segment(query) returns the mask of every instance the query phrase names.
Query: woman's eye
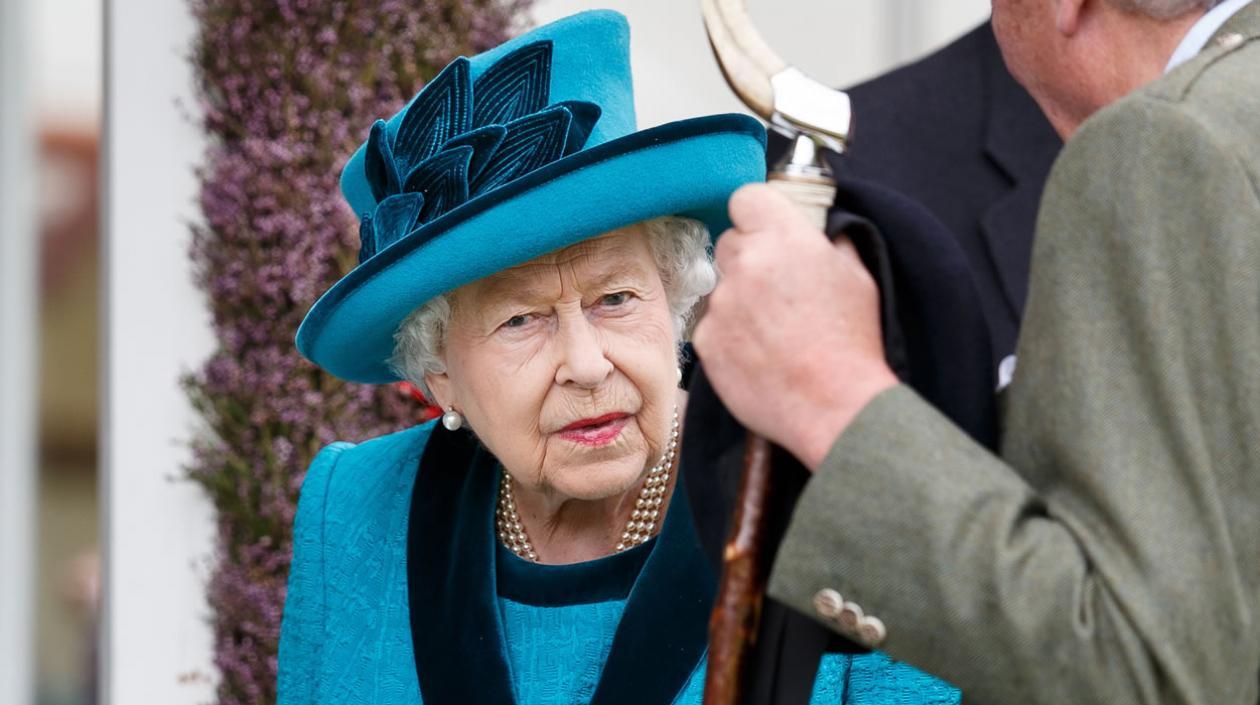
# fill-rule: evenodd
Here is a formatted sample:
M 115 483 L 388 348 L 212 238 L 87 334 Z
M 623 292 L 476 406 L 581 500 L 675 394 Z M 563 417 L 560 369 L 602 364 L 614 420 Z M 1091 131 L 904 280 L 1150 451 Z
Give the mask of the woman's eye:
M 618 292 L 613 294 L 605 295 L 601 300 L 601 304 L 609 306 L 618 306 L 627 302 L 631 296 L 630 292 Z
M 525 314 L 519 314 L 521 315 L 516 315 L 508 319 L 503 325 L 508 328 L 519 328 L 530 322 L 530 316 Z

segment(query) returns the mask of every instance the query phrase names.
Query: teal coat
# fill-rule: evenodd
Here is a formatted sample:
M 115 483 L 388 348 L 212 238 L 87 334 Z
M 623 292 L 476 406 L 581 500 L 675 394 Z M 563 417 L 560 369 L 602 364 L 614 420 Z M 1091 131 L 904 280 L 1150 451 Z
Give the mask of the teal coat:
M 495 461 L 464 434 L 438 430 L 430 423 L 358 444 L 334 443 L 317 455 L 304 481 L 294 529 L 294 550 L 279 651 L 279 705 L 330 703 L 345 705 L 464 702 L 575 703 L 700 703 L 703 686 L 706 626 L 715 582 L 696 538 L 687 502 L 672 502 L 659 537 L 639 550 L 576 567 L 534 566 L 498 549 L 492 527 L 497 476 Z M 879 654 L 857 657 L 827 655 L 819 672 L 812 703 L 884 703 L 891 705 L 958 702 L 956 690 Z M 579 595 L 551 605 L 546 580 L 563 586 L 567 572 L 581 584 L 626 582 L 627 594 Z M 541 599 L 502 594 L 505 576 L 531 572 Z

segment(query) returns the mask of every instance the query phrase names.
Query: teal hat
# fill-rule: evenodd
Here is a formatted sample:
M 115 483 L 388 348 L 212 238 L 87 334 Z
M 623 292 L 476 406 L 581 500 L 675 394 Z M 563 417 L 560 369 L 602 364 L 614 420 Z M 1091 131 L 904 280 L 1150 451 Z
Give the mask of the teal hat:
M 361 219 L 359 265 L 328 290 L 308 312 L 297 333 L 297 347 L 304 356 L 338 377 L 355 382 L 387 383 L 398 379 L 387 363 L 393 352 L 395 331 L 408 314 L 433 297 L 547 253 L 618 228 L 663 215 L 682 215 L 704 221 L 715 236 L 727 227 L 726 201 L 739 186 L 764 179 L 765 129 L 750 116 L 731 114 L 692 118 L 636 132 L 629 54 L 629 28 L 624 16 L 612 11 L 589 11 L 548 24 L 475 57 L 459 57 L 434 78 L 397 115 L 373 124 L 368 140 L 352 155 L 341 175 L 341 192 Z

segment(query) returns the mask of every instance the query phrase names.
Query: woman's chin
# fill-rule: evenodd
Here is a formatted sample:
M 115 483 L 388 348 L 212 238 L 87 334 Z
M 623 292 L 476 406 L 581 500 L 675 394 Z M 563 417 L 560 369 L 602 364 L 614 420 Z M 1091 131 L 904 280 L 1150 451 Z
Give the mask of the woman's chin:
M 552 485 L 571 498 L 588 501 L 597 501 L 619 496 L 634 490 L 641 481 L 644 473 L 642 460 L 633 460 L 628 463 L 626 458 L 620 458 L 615 461 L 597 462 L 570 467 L 563 472 L 565 476 L 553 479 Z

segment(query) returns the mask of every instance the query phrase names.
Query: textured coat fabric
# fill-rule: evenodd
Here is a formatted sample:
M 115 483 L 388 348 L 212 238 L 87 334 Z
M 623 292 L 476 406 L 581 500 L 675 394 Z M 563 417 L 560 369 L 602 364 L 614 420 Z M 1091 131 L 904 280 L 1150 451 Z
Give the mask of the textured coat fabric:
M 410 632 L 405 558 L 408 529 L 408 509 L 419 461 L 433 424 L 427 424 L 359 444 L 334 443 L 317 454 L 304 479 L 294 524 L 293 553 L 281 630 L 278 660 L 278 705 L 417 703 L 418 687 Z
M 544 607 L 624 598 L 626 602 L 596 688 L 589 701 L 591 705 L 636 705 L 641 702 L 670 702 L 683 690 L 705 656 L 708 613 L 713 598 L 714 578 L 706 568 L 686 502 L 671 502 L 650 552 L 636 551 L 602 560 L 567 566 L 549 566 L 528 572 L 546 580 L 522 591 L 525 580 L 512 561 L 500 561 L 494 527 L 500 465 L 468 432 L 439 431 L 429 437 L 420 466 L 410 507 L 407 565 L 411 634 L 421 694 L 430 705 L 476 702 L 510 703 L 517 674 L 511 668 L 506 630 L 496 609 L 496 599 L 506 597 Z M 636 557 L 644 559 L 639 569 L 623 561 Z
M 886 623 L 886 652 L 960 685 L 970 703 L 1255 705 L 1260 659 L 1260 373 L 1260 5 L 1251 3 L 1232 18 L 1198 57 L 1089 119 L 1066 146 L 1052 172 L 1039 218 L 1027 311 L 1018 347 L 1019 367 L 1004 400 L 1004 435 L 999 456 L 977 445 L 910 390 L 899 386 L 876 398 L 840 437 L 802 496 L 771 577 L 770 594 L 808 614 L 815 591 L 830 586 Z

